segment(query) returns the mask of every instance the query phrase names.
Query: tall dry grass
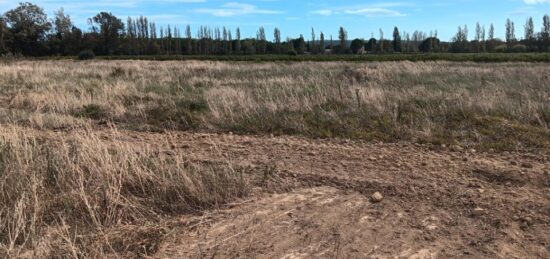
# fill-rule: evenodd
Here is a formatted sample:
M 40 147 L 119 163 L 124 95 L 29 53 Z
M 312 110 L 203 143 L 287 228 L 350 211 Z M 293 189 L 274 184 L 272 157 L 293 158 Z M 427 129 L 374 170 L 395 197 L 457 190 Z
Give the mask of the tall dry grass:
M 231 165 L 203 166 L 188 162 L 182 154 L 166 153 L 143 144 L 132 144 L 119 141 L 107 141 L 90 130 L 64 136 L 51 136 L 11 126 L 1 126 L 0 131 L 0 256 L 5 257 L 54 258 L 108 257 L 117 255 L 130 256 L 146 255 L 154 252 L 156 244 L 165 232 L 161 224 L 167 216 L 194 213 L 223 204 L 246 194 L 249 186 L 240 173 L 232 169 Z
M 81 118 L 113 121 L 131 128 L 148 129 L 172 128 L 261 133 L 301 134 L 318 137 L 354 137 L 388 141 L 405 140 L 437 143 L 458 142 L 468 145 L 481 144 L 488 148 L 510 149 L 530 147 L 549 147 L 550 97 L 550 67 L 544 64 L 518 63 L 483 64 L 475 63 L 423 62 L 352 63 L 348 62 L 316 63 L 241 63 L 197 61 L 175 62 L 133 61 L 101 61 L 85 62 L 63 61 L 21 62 L 0 64 L 0 89 L 4 111 L 0 119 L 38 127 L 70 127 L 81 122 Z

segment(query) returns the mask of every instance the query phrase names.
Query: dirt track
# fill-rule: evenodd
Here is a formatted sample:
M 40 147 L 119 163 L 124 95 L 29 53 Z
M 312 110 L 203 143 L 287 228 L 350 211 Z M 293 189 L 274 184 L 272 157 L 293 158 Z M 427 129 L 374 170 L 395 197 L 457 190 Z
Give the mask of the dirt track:
M 517 153 L 484 153 L 456 148 L 423 146 L 414 144 L 381 144 L 342 140 L 314 140 L 297 137 L 242 136 L 227 134 L 171 133 L 167 134 L 121 131 L 117 134 L 107 131 L 98 131 L 102 138 L 155 146 L 167 153 L 183 153 L 192 160 L 209 163 L 229 163 L 260 180 L 251 196 L 219 210 L 209 211 L 199 216 L 186 216 L 176 220 L 180 223 L 164 241 L 154 258 L 192 257 L 245 258 L 455 258 L 550 258 L 550 159 L 548 155 Z M 385 196 L 381 203 L 371 202 L 370 197 L 377 190 Z

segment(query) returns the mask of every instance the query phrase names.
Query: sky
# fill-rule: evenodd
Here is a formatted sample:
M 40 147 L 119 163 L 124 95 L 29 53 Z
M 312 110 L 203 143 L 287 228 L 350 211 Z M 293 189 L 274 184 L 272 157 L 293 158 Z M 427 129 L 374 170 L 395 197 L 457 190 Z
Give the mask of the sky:
M 438 36 L 444 40 L 450 40 L 456 32 L 459 25 L 467 25 L 470 31 L 470 38 L 473 37 L 476 21 L 488 27 L 494 22 L 496 37 L 504 38 L 504 23 L 508 17 L 515 22 L 517 38 L 522 37 L 525 20 L 531 15 L 535 20 L 535 27 L 537 31 L 541 28 L 543 14 L 550 14 L 550 0 L 441 0 L 437 1 L 423 0 L 371 1 L 349 0 L 319 0 L 315 1 L 285 0 L 114 0 L 30 0 L 43 8 L 52 19 L 54 11 L 62 7 L 79 28 L 89 29 L 86 20 L 101 11 L 108 11 L 125 21 L 128 16 L 134 17 L 144 15 L 157 22 L 157 27 L 169 25 L 180 27 L 182 32 L 184 26 L 190 24 L 194 33 L 200 25 L 217 26 L 225 26 L 234 30 L 238 25 L 244 37 L 253 37 L 260 26 L 266 27 L 268 39 L 272 39 L 272 31 L 276 26 L 280 29 L 283 37 L 297 37 L 302 33 L 307 40 L 311 37 L 311 27 L 315 28 L 316 33 L 323 31 L 327 39 L 332 35 L 336 39 L 339 26 L 343 26 L 348 32 L 349 38 L 369 38 L 373 35 L 379 39 L 379 29 L 383 30 L 386 38 L 390 38 L 395 25 L 402 31 L 412 32 L 417 29 L 428 33 L 438 30 Z M 0 14 L 18 5 L 17 0 L 0 0 Z

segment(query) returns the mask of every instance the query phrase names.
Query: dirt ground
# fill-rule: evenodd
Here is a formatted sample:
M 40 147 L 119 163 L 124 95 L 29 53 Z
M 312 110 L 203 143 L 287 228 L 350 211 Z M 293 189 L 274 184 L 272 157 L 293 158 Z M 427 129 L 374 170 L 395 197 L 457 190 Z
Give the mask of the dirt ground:
M 174 219 L 178 224 L 165 238 L 153 258 L 456 258 L 550 258 L 550 158 L 547 154 L 511 153 L 489 153 L 455 147 L 373 143 L 336 139 L 326 140 L 284 136 L 247 136 L 180 132 L 158 133 L 143 133 L 131 131 L 119 131 L 116 135 L 107 129 L 98 132 L 105 140 L 114 139 L 130 143 L 146 143 L 167 153 L 183 153 L 192 160 L 204 163 L 228 163 L 256 178 L 256 186 L 251 196 L 216 210 Z M 377 202 L 371 197 L 376 191 L 383 195 L 382 201 Z
M 342 139 L 314 139 L 291 136 L 249 136 L 171 131 L 160 133 L 114 130 L 103 125 L 92 130 L 102 141 L 149 146 L 165 154 L 182 154 L 191 161 L 203 164 L 228 164 L 243 173 L 254 185 L 251 195 L 215 210 L 199 212 L 171 219 L 173 227 L 160 243 L 151 258 L 550 258 L 550 155 L 519 152 L 480 152 L 455 146 L 450 147 L 402 143 L 376 143 Z M 78 130 L 64 131 L 32 130 L 27 134 L 55 139 L 65 139 L 85 133 Z M 383 196 L 377 200 L 372 197 L 377 191 Z

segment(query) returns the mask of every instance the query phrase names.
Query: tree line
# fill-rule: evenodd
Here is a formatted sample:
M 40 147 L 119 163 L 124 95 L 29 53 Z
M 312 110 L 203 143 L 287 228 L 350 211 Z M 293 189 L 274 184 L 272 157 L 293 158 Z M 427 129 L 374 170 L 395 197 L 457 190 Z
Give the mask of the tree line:
M 522 38 L 516 37 L 515 23 L 508 19 L 505 24 L 505 40 L 495 37 L 495 28 L 492 23 L 488 28 L 477 23 L 473 39 L 469 40 L 469 30 L 467 26 L 459 26 L 456 34 L 450 42 L 444 42 L 439 39 L 437 31 L 426 33 L 418 30 L 412 33 L 402 32 L 396 26 L 390 38 L 385 38 L 384 33 L 380 28 L 378 38 L 373 35 L 368 40 L 360 39 L 349 40 L 347 30 L 341 26 L 336 39 L 321 32 L 318 35 L 312 27 L 310 40 L 306 41 L 304 37 L 282 39 L 281 32 L 278 28 L 274 28 L 272 40 L 267 40 L 267 33 L 263 27 L 259 27 L 255 38 L 243 38 L 238 27 L 233 31 L 226 27 L 216 28 L 200 25 L 194 33 L 189 24 L 182 30 L 176 26 L 157 27 L 156 23 L 144 16 L 136 17 L 129 17 L 124 21 L 109 12 L 101 12 L 88 19 L 89 28 L 86 32 L 75 26 L 70 16 L 60 9 L 54 13 L 53 19 L 49 19 L 42 8 L 27 1 L 0 15 L 0 54 L 18 54 L 29 56 L 61 55 L 66 56 L 76 55 L 84 50 L 93 52 L 99 55 L 224 55 L 239 54 L 243 55 L 272 54 L 347 54 L 380 53 L 452 52 L 459 53 L 504 52 L 550 52 L 550 17 L 546 14 L 542 20 L 542 31 L 536 32 L 533 18 L 528 18 L 524 26 L 524 34 Z

